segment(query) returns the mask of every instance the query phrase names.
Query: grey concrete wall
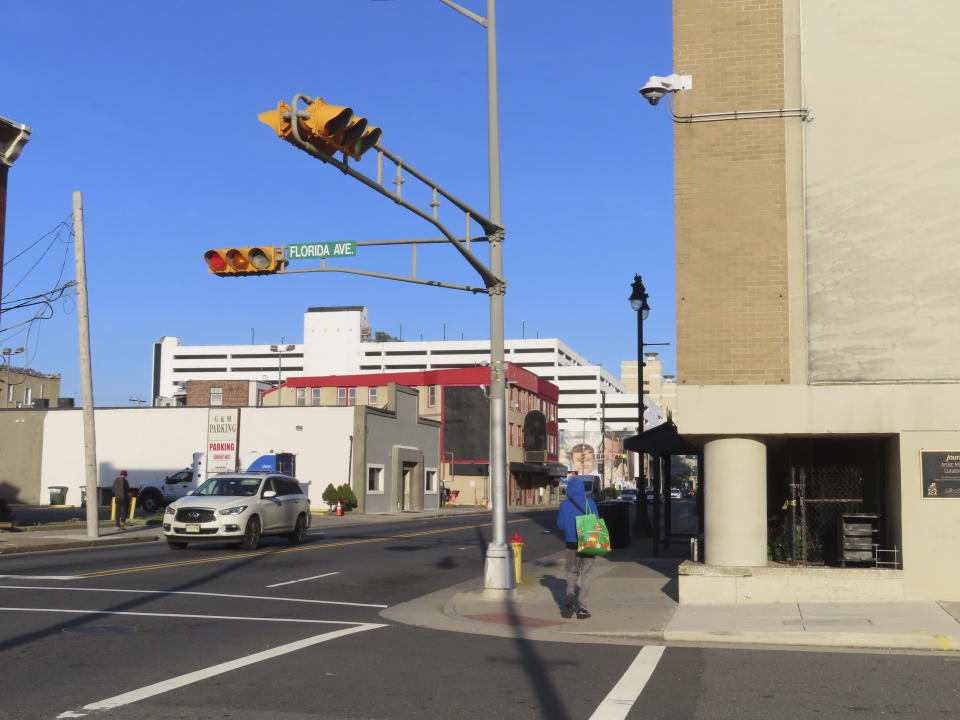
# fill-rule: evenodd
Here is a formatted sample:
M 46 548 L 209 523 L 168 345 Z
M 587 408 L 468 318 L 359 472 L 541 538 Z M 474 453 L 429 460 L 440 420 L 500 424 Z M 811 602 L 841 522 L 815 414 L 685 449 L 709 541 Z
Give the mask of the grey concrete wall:
M 37 410 L 0 410 L 0 498 L 10 503 L 39 504 L 40 500 L 44 418 L 48 412 Z M 50 502 L 48 496 L 43 502 Z
M 954 0 L 927 0 L 921 3 L 881 2 L 874 0 L 810 0 L 803 3 L 802 56 L 805 106 L 812 111 L 813 121 L 805 125 L 810 382 L 960 379 L 960 290 L 955 271 L 960 265 L 960 206 L 955 199 L 960 180 L 960 95 L 955 91 L 960 81 L 960 54 L 956 52 L 960 7 Z
M 356 450 L 359 455 L 354 466 L 358 484 L 354 488 L 356 494 L 364 493 L 361 510 L 367 513 L 396 512 L 398 499 L 396 495 L 402 463 L 419 460 L 413 481 L 419 485 L 407 496 L 424 509 L 439 508 L 439 493 L 423 493 L 424 469 L 438 469 L 439 449 L 439 424 L 431 421 L 419 421 L 417 410 L 418 396 L 415 390 L 396 386 L 395 400 L 391 385 L 389 406 L 396 408 L 396 415 L 362 407 L 365 418 L 362 440 L 359 427 L 355 428 Z M 382 467 L 382 493 L 366 493 L 367 469 L 371 464 Z

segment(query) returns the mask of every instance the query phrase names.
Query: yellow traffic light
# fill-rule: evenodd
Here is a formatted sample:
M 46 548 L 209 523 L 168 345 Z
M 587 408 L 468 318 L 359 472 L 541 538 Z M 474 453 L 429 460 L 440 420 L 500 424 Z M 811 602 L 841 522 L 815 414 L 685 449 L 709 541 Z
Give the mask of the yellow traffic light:
M 219 276 L 238 275 L 254 275 L 273 274 L 284 268 L 286 264 L 282 247 L 263 246 L 243 248 L 213 249 L 207 251 L 204 255 L 204 259 L 208 266 L 208 271 Z
M 301 139 L 312 144 L 328 155 L 332 155 L 336 152 L 342 152 L 357 160 L 379 141 L 382 131 L 375 127 L 368 127 L 367 120 L 362 117 L 354 117 L 352 109 L 348 107 L 331 105 L 319 98 L 312 101 L 297 117 L 298 129 Z M 293 114 L 289 105 L 281 101 L 278 105 L 277 109 L 259 114 L 258 118 L 273 129 L 281 138 L 294 143 L 291 121 Z

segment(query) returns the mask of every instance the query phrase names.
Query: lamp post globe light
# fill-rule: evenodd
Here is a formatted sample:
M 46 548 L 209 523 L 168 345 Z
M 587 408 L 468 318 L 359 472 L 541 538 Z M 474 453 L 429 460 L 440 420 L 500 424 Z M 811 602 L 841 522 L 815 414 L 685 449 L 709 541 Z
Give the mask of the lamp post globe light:
M 650 307 L 648 303 L 648 296 L 640 275 L 635 275 L 631 288 L 631 294 L 629 298 L 630 307 L 637 315 L 638 406 L 638 414 L 637 435 L 643 434 L 644 430 L 645 403 L 644 398 L 644 353 L 643 324 L 650 312 Z M 646 487 L 646 477 L 644 465 L 644 453 L 638 452 L 637 510 L 634 528 L 634 535 L 644 537 L 653 535 L 647 514 Z M 655 504 L 654 513 L 659 511 Z M 655 496 L 654 502 L 658 501 Z

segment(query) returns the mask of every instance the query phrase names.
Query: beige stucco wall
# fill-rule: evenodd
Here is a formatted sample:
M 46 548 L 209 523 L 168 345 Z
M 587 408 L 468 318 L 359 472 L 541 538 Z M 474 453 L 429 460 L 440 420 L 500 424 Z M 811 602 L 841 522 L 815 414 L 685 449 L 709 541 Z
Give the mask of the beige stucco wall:
M 806 145 L 810 375 L 811 381 L 902 379 L 960 379 L 960 283 L 956 282 L 956 269 L 960 264 L 956 192 L 960 182 L 960 93 L 960 54 L 956 51 L 960 5 L 953 0 L 926 0 L 920 3 L 880 2 L 873 0 L 809 0 L 803 3 L 803 65 L 805 100 L 815 119 L 806 125 Z
M 21 503 L 34 504 L 41 502 L 41 483 L 42 427 L 47 411 L 41 410 L 10 410 L 0 412 L 0 437 L 3 441 L 0 445 L 0 498 L 11 503 Z M 48 496 L 42 502 L 50 502 Z
M 190 465 L 194 453 L 203 451 L 206 440 L 208 408 L 118 408 L 96 410 L 98 485 L 107 488 L 122 468 L 128 470 L 131 485 L 135 487 L 148 480 L 162 480 L 166 475 Z M 348 480 L 349 437 L 353 428 L 353 408 L 242 408 L 239 447 L 241 451 L 297 453 L 297 477 L 307 487 L 314 506 L 320 507 L 320 496 L 328 481 L 338 485 Z M 80 489 L 85 483 L 84 470 L 82 411 L 49 411 L 44 422 L 40 500 L 47 503 L 49 486 L 67 486 L 67 504 L 80 504 Z
M 678 402 L 681 421 L 679 427 L 682 433 L 696 435 L 740 435 L 891 434 L 918 429 L 960 429 L 960 384 L 878 384 L 874 385 L 809 386 L 685 386 L 678 388 Z
M 955 559 L 960 551 L 960 498 L 922 498 L 921 451 L 960 451 L 960 428 L 951 432 L 914 431 L 900 434 L 901 497 L 905 587 L 910 594 L 939 600 L 960 601 L 960 576 L 957 572 Z

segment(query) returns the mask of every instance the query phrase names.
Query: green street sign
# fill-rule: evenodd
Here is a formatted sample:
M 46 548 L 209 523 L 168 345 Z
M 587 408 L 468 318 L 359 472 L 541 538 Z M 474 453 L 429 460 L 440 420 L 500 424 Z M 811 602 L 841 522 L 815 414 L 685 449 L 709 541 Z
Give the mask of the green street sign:
M 288 260 L 311 259 L 318 259 L 352 256 L 356 255 L 356 242 L 320 242 L 318 243 L 307 243 L 291 244 L 286 246 L 286 256 Z

